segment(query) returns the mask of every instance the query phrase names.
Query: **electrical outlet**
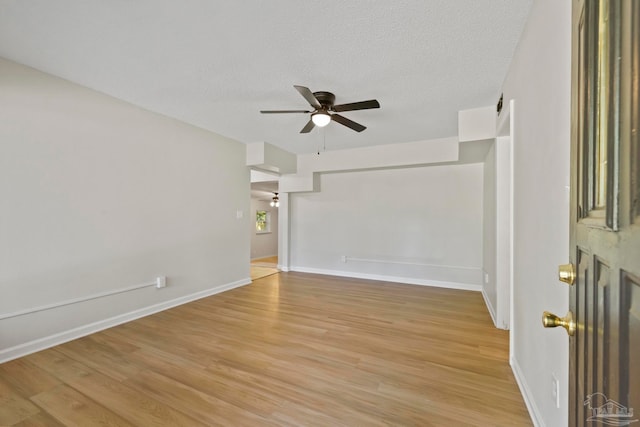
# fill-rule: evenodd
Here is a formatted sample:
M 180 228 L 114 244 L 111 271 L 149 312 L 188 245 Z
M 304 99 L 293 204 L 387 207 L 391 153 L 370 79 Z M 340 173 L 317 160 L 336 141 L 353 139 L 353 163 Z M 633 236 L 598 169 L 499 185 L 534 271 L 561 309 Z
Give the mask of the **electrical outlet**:
M 554 374 L 551 375 L 552 381 L 552 386 L 551 395 L 556 407 L 556 408 L 560 408 L 560 399 L 559 382 L 557 378 L 556 378 Z
M 489 274 L 486 272 L 484 272 L 484 283 L 487 284 L 489 283 Z
M 347 261 L 347 257 L 348 256 L 345 255 L 341 256 L 341 261 L 344 263 L 348 262 Z
M 156 288 L 158 288 L 158 289 L 166 287 L 166 277 L 164 276 L 160 276 L 156 278 Z

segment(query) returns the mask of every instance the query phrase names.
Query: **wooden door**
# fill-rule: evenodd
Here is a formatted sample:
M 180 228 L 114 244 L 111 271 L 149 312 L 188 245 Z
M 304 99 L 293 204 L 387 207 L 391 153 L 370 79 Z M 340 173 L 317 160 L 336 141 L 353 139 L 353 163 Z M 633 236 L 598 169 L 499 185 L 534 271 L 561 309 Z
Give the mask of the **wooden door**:
M 570 261 L 575 267 L 575 280 L 571 288 L 571 309 L 577 330 L 570 340 L 570 391 L 569 424 L 573 426 L 626 425 L 640 418 L 640 155 L 639 147 L 640 105 L 639 77 L 640 67 L 640 0 L 573 0 L 572 104 L 572 159 Z

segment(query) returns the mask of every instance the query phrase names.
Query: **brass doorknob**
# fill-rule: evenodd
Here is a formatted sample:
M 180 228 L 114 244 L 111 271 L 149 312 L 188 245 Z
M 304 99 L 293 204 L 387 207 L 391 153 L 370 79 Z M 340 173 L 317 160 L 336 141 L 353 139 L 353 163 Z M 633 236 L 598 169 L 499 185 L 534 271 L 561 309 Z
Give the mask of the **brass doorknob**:
M 552 328 L 560 326 L 566 329 L 569 336 L 573 336 L 576 328 L 576 324 L 573 318 L 573 315 L 571 311 L 568 312 L 566 316 L 561 318 L 554 314 L 547 311 L 544 311 L 542 318 L 543 326 L 546 328 Z
M 558 266 L 558 276 L 559 280 L 570 285 L 574 284 L 576 277 L 575 269 L 573 264 L 564 264 Z

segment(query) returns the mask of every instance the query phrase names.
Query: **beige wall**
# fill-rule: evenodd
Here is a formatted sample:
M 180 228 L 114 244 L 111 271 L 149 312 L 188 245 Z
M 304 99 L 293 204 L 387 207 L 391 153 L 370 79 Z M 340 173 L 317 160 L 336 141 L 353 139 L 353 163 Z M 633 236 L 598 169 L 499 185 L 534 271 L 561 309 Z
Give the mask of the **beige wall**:
M 0 315 L 120 289 L 154 280 L 159 275 L 167 276 L 168 287 L 159 291 L 152 287 L 36 313 L 0 320 L 0 361 L 89 331 L 89 326 L 104 327 L 112 319 L 122 321 L 216 289 L 241 284 L 249 277 L 249 173 L 245 165 L 245 145 L 145 110 L 63 80 L 5 60 L 0 62 Z
M 321 174 L 320 193 L 290 193 L 291 229 L 291 266 L 295 270 L 428 285 L 438 285 L 481 290 L 482 252 L 482 206 L 483 164 L 470 164 L 359 171 Z M 355 260 L 351 258 L 367 259 L 372 261 Z M 347 262 L 343 262 L 342 256 L 347 256 Z
M 482 235 L 483 246 L 482 250 L 483 256 L 483 292 L 488 308 L 495 323 L 497 319 L 498 300 L 497 289 L 497 225 L 496 216 L 497 190 L 496 177 L 497 173 L 496 154 L 496 148 L 495 143 L 493 143 L 485 159 L 483 174 L 483 230 Z
M 503 87 L 505 104 L 515 99 L 513 127 L 514 193 L 514 301 L 512 325 L 514 337 L 512 364 L 519 379 L 536 425 L 562 426 L 567 424 L 568 360 L 569 337 L 560 329 L 546 330 L 541 327 L 541 314 L 546 309 L 563 316 L 568 309 L 569 288 L 557 281 L 557 265 L 568 262 L 569 240 L 569 211 L 570 121 L 571 1 L 538 0 L 534 3 Z M 552 374 L 560 380 L 560 408 L 556 408 L 551 396 Z

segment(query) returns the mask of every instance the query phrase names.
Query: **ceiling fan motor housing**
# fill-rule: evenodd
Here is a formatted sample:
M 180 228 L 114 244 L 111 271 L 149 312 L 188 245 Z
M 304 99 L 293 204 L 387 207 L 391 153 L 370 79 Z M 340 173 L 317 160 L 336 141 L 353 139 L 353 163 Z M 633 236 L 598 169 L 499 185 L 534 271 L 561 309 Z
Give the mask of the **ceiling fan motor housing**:
M 319 92 L 314 92 L 313 94 L 318 101 L 324 108 L 325 109 L 329 109 L 334 105 L 335 101 L 335 96 L 333 93 L 324 91 L 317 91 Z

